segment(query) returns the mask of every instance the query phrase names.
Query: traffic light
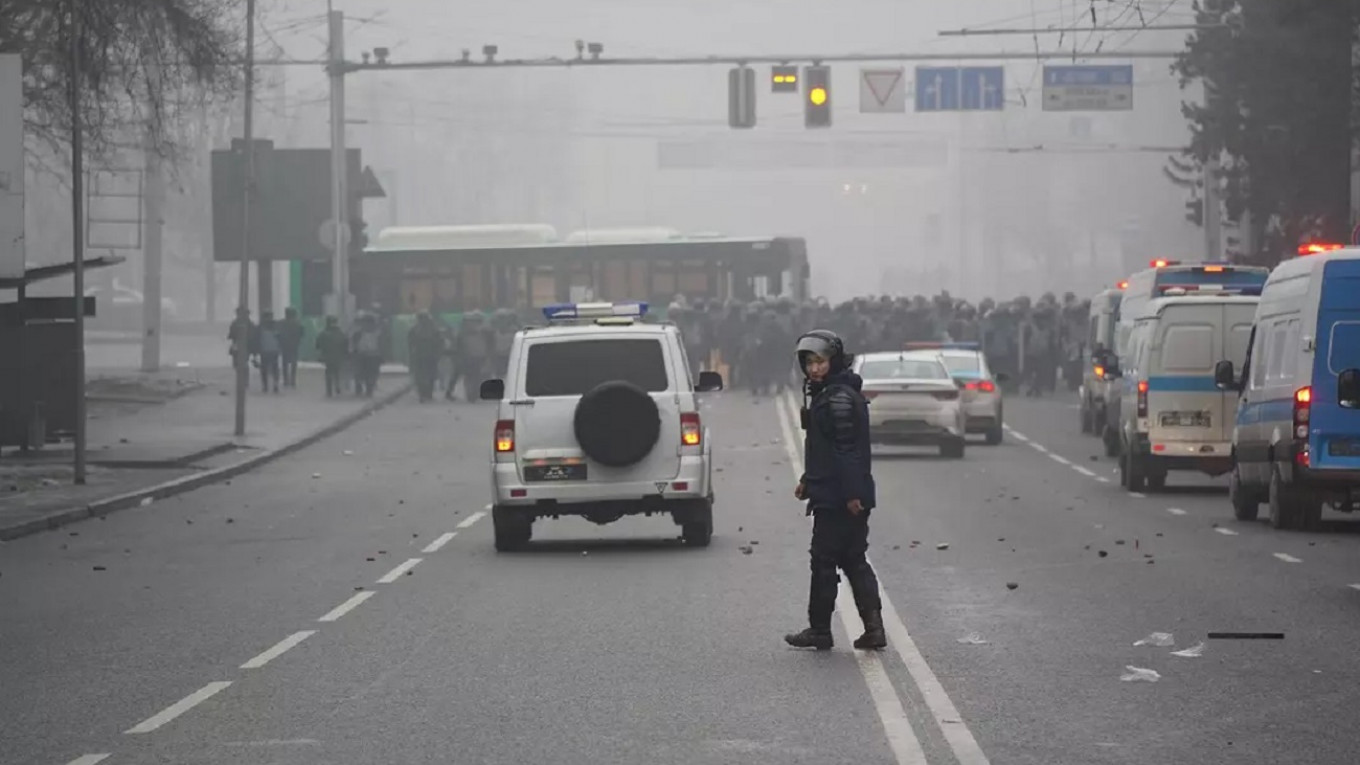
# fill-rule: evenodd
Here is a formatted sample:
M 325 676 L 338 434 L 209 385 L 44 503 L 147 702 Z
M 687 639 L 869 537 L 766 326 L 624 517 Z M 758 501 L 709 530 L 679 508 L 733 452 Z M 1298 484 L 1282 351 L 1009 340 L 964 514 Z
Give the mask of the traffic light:
M 729 73 L 729 124 L 732 128 L 743 129 L 753 128 L 756 123 L 755 98 L 755 73 L 753 69 L 744 66 L 731 69 Z
M 350 251 L 354 254 L 361 254 L 370 242 L 367 233 L 367 222 L 359 218 L 355 217 L 350 219 Z
M 771 68 L 771 93 L 798 93 L 798 67 L 790 65 L 776 65 Z
M 815 65 L 806 67 L 803 72 L 805 109 L 805 126 L 811 128 L 823 128 L 830 127 L 832 122 L 832 106 L 830 76 L 830 67 Z

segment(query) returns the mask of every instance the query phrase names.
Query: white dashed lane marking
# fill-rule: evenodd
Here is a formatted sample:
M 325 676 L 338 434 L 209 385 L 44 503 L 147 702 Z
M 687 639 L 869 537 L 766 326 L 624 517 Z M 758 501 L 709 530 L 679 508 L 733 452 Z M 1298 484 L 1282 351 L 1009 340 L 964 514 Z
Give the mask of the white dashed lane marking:
M 231 685 L 231 681 L 216 681 L 208 684 L 162 711 L 125 732 L 127 734 L 141 734 L 153 732 L 189 711 L 196 706 L 214 696 Z
M 1167 508 L 1167 512 L 1173 515 L 1180 516 L 1186 515 L 1186 511 L 1180 508 L 1173 507 Z
M 1230 536 L 1234 536 L 1239 534 L 1236 531 L 1228 528 L 1222 527 L 1215 527 L 1215 531 L 1220 534 Z
M 334 622 L 336 621 L 374 595 L 375 593 L 371 591 L 363 591 L 356 594 L 340 605 L 319 619 L 320 622 Z
M 244 670 L 256 669 L 260 668 L 316 633 L 316 630 L 297 632 L 284 639 L 274 646 L 246 662 L 240 668 Z
M 1300 563 L 1302 560 L 1286 553 L 1277 552 L 1272 555 L 1281 561 L 1289 563 Z
M 1129 492 L 1129 496 L 1139 499 L 1146 499 L 1148 495 L 1138 492 Z
M 83 755 L 72 761 L 67 765 L 96 765 L 105 759 L 111 756 L 110 752 L 101 754 L 89 754 Z
M 1050 452 L 1048 456 L 1053 460 L 1058 463 L 1067 466 L 1071 467 L 1072 463 L 1064 457 L 1060 455 Z
M 1360 583 L 1354 583 L 1356 584 L 1351 584 L 1347 586 L 1358 591 L 1360 591 Z
M 1084 467 L 1077 465 L 1073 465 L 1073 470 L 1089 478 L 1097 478 L 1096 474 L 1092 471 Z
M 487 514 L 485 512 L 477 512 L 457 524 L 457 529 L 465 529 L 471 526 Z
M 422 558 L 411 558 L 400 564 L 376 581 L 379 584 L 389 584 L 393 583 L 406 573 L 422 562 Z
M 456 536 L 458 532 L 447 532 L 434 540 L 424 548 L 422 549 L 422 553 L 427 554 L 435 553 L 439 550 Z

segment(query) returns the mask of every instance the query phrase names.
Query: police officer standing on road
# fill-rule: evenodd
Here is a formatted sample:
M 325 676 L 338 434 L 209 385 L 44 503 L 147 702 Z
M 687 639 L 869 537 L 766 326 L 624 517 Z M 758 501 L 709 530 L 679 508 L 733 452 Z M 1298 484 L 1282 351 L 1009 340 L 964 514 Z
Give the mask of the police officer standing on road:
M 849 369 L 851 360 L 840 337 L 829 330 L 814 330 L 800 337 L 795 350 L 805 381 L 805 405 L 802 424 L 805 430 L 804 473 L 794 492 L 797 499 L 807 501 L 807 512 L 815 517 L 811 545 L 811 578 L 808 610 L 809 628 L 784 637 L 790 646 L 826 650 L 833 646 L 831 623 L 839 583 L 838 568 L 846 574 L 866 632 L 853 642 L 856 649 L 878 649 L 886 646 L 877 578 L 867 559 L 869 514 L 875 505 L 875 485 L 872 477 L 867 402 L 861 393 L 862 379 Z

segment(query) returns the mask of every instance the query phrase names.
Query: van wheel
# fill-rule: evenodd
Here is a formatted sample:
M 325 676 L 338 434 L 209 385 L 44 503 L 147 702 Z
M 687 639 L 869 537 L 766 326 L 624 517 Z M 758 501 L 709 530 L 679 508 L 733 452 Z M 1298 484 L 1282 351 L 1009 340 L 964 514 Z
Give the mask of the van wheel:
M 493 508 L 492 513 L 495 549 L 500 552 L 509 552 L 521 549 L 529 542 L 532 536 L 532 518 L 513 509 L 499 506 Z
M 1107 424 L 1105 428 L 1101 431 L 1103 436 L 1105 448 L 1105 455 L 1108 457 L 1120 457 L 1121 453 L 1121 445 L 1119 433 Z
M 1276 529 L 1288 529 L 1293 528 L 1297 525 L 1298 519 L 1297 503 L 1291 488 L 1284 485 L 1277 466 L 1272 466 L 1268 503 L 1270 525 Z
M 703 502 L 700 508 L 690 513 L 682 525 L 682 538 L 686 545 L 694 547 L 706 547 L 710 545 L 713 530 L 712 513 L 712 499 Z
M 1234 517 L 1240 521 L 1255 521 L 1259 514 L 1259 501 L 1257 496 L 1242 486 L 1238 465 L 1234 462 L 1229 479 L 1229 498 L 1234 511 Z
M 1121 484 L 1130 492 L 1140 492 L 1144 489 L 1146 480 L 1141 463 L 1137 456 L 1125 449 L 1120 460 Z

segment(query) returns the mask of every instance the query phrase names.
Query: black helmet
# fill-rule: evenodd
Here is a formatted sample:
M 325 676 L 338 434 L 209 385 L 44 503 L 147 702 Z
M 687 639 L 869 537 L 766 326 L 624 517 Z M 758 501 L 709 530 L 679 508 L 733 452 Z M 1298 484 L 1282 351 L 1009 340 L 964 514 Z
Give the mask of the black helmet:
M 829 330 L 821 329 L 816 329 L 802 335 L 797 342 L 795 350 L 800 368 L 806 373 L 806 354 L 814 354 L 830 361 L 831 372 L 836 373 L 847 368 L 849 361 L 845 351 L 843 342 L 837 334 Z

